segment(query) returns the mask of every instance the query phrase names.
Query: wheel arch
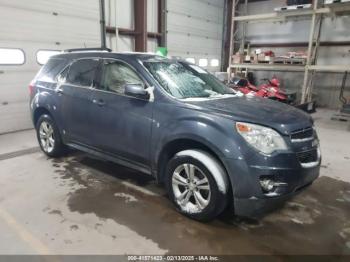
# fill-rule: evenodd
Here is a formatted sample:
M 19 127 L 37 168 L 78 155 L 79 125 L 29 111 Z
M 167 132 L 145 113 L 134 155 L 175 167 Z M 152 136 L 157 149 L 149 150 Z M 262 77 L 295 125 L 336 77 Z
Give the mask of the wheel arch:
M 60 125 L 57 121 L 56 117 L 55 116 L 47 107 L 43 106 L 38 106 L 33 112 L 33 119 L 34 127 L 36 127 L 37 122 L 42 115 L 46 114 L 50 116 L 55 123 L 57 127 L 60 134 L 61 136 L 62 134 L 62 130 Z
M 42 115 L 45 114 L 49 115 L 50 117 L 54 119 L 54 118 L 50 111 L 46 108 L 41 106 L 42 107 L 38 107 L 34 110 L 33 119 L 34 126 L 36 126 L 37 122 Z
M 222 167 L 225 172 L 228 190 L 228 196 L 231 196 L 232 189 L 231 180 L 229 179 L 227 169 L 224 163 L 220 157 L 220 153 L 213 149 L 207 144 L 192 138 L 191 139 L 185 138 L 178 138 L 168 142 L 162 149 L 158 156 L 157 161 L 157 171 L 156 173 L 157 179 L 160 183 L 164 183 L 165 176 L 167 164 L 170 159 L 178 153 L 182 151 L 189 150 L 193 149 L 203 151 L 211 155 Z

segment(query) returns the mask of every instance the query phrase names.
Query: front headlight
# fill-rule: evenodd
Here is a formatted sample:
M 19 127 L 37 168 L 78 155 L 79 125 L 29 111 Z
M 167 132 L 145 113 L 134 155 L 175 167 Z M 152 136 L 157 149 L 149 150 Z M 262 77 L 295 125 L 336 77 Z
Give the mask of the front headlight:
M 270 154 L 277 150 L 286 150 L 287 146 L 284 140 L 281 135 L 274 130 L 266 127 L 249 123 L 237 122 L 236 127 L 237 132 L 253 147 L 259 151 L 265 154 Z

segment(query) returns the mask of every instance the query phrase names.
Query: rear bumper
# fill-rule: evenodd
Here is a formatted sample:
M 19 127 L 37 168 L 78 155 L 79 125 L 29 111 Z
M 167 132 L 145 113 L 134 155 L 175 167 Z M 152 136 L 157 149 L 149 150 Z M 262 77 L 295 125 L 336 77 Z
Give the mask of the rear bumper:
M 290 166 L 283 167 L 250 166 L 243 160 L 232 160 L 225 159 L 225 165 L 228 172 L 232 187 L 234 209 L 235 215 L 247 217 L 259 217 L 281 206 L 286 201 L 294 196 L 312 184 L 315 179 L 319 176 L 320 162 L 318 165 L 311 168 L 304 168 L 298 163 L 294 163 L 290 162 Z M 263 177 L 268 177 L 273 178 L 274 181 L 282 183 L 284 185 L 276 188 L 272 194 L 264 193 L 259 180 Z

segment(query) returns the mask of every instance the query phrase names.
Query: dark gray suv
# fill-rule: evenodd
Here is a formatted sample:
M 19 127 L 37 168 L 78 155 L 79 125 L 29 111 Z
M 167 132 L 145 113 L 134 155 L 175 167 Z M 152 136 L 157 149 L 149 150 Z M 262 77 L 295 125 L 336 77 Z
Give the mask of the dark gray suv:
M 181 213 L 198 220 L 208 220 L 217 216 L 226 208 L 233 207 L 235 214 L 241 216 L 257 216 L 276 206 L 309 185 L 318 177 L 321 158 L 318 140 L 312 118 L 304 112 L 287 105 L 269 100 L 243 96 L 226 87 L 208 72 L 195 65 L 149 54 L 73 51 L 53 56 L 40 71 L 30 85 L 32 119 L 36 128 L 39 143 L 44 153 L 51 157 L 61 156 L 67 147 L 75 148 L 151 175 L 161 184 L 165 184 L 170 198 Z

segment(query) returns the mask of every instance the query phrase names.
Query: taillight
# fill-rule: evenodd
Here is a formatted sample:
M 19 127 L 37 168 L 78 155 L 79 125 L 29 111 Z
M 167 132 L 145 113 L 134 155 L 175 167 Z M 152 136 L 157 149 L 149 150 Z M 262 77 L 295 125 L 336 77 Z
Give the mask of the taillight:
M 29 93 L 31 97 L 34 93 L 34 81 L 35 80 L 31 81 L 31 84 L 30 82 L 28 89 L 29 87 Z

